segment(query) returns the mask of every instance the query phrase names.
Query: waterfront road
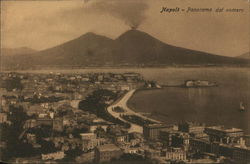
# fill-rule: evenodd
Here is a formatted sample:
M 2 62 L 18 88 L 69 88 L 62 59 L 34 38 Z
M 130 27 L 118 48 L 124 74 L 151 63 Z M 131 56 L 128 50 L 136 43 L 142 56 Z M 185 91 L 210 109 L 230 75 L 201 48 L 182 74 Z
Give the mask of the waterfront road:
M 137 132 L 142 133 L 143 131 L 143 127 L 136 124 L 131 123 L 127 121 L 120 117 L 120 114 L 136 115 L 137 116 L 141 117 L 141 118 L 150 120 L 155 122 L 160 123 L 159 121 L 149 118 L 139 113 L 137 113 L 130 109 L 127 105 L 127 103 L 130 98 L 134 93 L 136 90 L 134 89 L 129 91 L 119 100 L 107 108 L 107 110 L 112 116 L 130 124 L 131 126 L 129 130 L 129 132 Z M 113 111 L 112 109 L 117 106 L 122 107 L 120 108 L 124 109 L 124 112 L 120 113 Z

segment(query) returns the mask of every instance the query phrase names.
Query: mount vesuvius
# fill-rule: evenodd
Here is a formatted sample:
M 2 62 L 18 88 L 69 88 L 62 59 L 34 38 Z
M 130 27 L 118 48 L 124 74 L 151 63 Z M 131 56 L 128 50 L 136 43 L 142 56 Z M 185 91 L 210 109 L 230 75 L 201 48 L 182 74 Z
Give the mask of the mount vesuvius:
M 81 67 L 96 66 L 119 66 L 123 65 L 130 66 L 160 66 L 167 65 L 165 66 L 178 65 L 247 65 L 250 60 L 221 56 L 212 54 L 169 45 L 155 38 L 144 32 L 132 29 L 124 33 L 114 40 L 103 36 L 92 33 L 87 33 L 77 38 L 57 46 L 31 54 L 27 54 L 12 56 L 2 54 L 3 67 L 10 68 L 31 68 L 38 65 L 41 66 L 57 66 L 62 67 L 70 66 L 74 67 L 77 66 Z

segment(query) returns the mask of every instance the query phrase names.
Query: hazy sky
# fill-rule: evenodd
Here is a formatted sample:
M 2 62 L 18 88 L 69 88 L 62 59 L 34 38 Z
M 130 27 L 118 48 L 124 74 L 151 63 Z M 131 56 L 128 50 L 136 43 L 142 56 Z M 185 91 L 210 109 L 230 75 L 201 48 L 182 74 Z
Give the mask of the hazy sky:
M 182 47 L 228 56 L 236 56 L 249 51 L 250 28 L 249 25 L 249 4 L 248 0 L 212 0 L 208 1 L 204 0 L 125 0 L 68 0 L 62 1 L 44 0 L 30 1 L 21 0 L 17 1 L 1 1 L 1 47 L 14 48 L 24 46 L 39 50 L 49 48 L 75 38 L 87 32 L 93 32 L 113 38 L 117 37 L 129 29 L 131 24 L 136 26 L 140 24 L 138 30 L 144 31 L 166 43 Z M 221 12 L 223 13 L 210 12 L 204 13 L 200 12 L 188 13 L 184 12 L 174 13 L 160 13 L 162 7 L 175 8 L 177 7 L 185 9 L 189 7 L 196 8 L 215 8 L 219 7 L 244 9 L 244 12 L 235 13 Z

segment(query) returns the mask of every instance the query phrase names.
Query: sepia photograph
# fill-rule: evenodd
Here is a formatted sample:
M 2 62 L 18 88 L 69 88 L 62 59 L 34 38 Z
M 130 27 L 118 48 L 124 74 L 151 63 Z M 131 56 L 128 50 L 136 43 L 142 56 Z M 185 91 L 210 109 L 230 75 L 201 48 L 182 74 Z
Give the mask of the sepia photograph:
M 0 110 L 0 162 L 8 164 L 250 164 L 250 0 L 102 0 L 0 0 Z

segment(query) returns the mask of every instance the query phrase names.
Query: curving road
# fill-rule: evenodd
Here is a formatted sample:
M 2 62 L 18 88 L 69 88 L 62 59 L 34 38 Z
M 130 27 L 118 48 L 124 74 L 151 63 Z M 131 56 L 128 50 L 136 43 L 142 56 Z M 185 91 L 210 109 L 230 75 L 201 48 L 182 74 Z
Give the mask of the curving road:
M 124 111 L 122 114 L 126 114 L 139 116 L 139 117 L 150 120 L 155 122 L 160 123 L 159 121 L 152 119 L 142 115 L 143 114 L 137 113 L 132 110 L 127 106 L 127 102 L 134 93 L 136 90 L 134 89 L 129 91 L 124 95 L 125 96 L 118 101 L 112 105 L 107 108 L 107 110 L 112 116 L 121 120 L 130 124 L 131 126 L 129 130 L 129 132 L 137 132 L 142 133 L 143 131 L 143 130 L 142 126 L 136 125 L 138 124 L 131 123 L 127 121 L 120 117 L 120 114 L 122 113 L 118 113 L 112 110 L 113 108 L 118 106 L 125 110 Z

